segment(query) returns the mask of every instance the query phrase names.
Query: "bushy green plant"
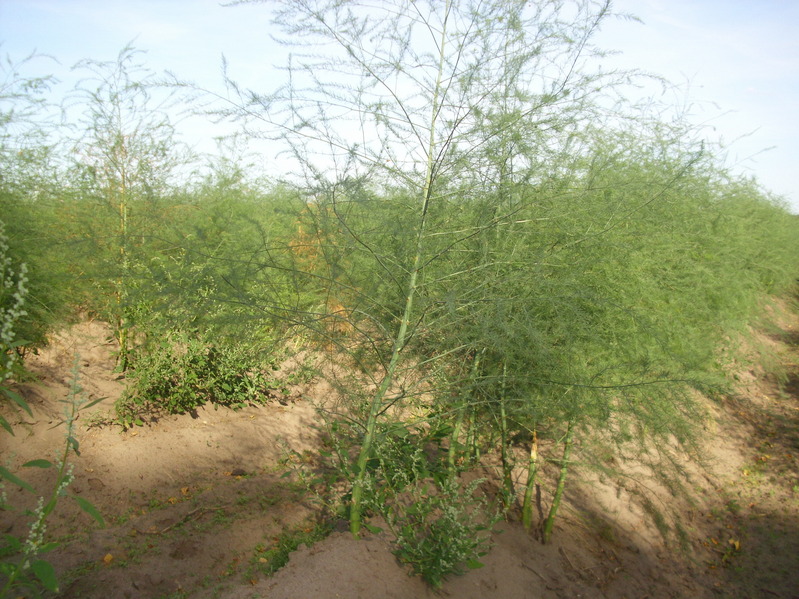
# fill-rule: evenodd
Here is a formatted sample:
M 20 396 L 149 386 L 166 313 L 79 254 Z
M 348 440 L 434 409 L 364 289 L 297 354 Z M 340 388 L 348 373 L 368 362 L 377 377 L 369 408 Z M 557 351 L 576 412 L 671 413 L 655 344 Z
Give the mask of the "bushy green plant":
M 447 477 L 449 473 L 445 465 L 444 454 L 440 446 L 441 437 L 425 427 L 398 423 L 382 423 L 376 432 L 376 450 L 375 457 L 367 463 L 367 467 L 376 471 L 389 487 L 398 492 L 408 486 L 430 478 L 440 481 Z
M 262 366 L 246 349 L 227 345 L 216 345 L 196 336 L 178 332 L 159 340 L 156 346 L 136 359 L 134 368 L 130 373 L 131 384 L 116 405 L 117 416 L 124 427 L 143 423 L 142 416 L 148 412 L 155 412 L 176 414 L 190 412 L 207 403 L 237 409 L 250 403 L 263 404 L 269 400 L 268 392 L 274 386 L 263 372 Z
M 491 530 L 499 518 L 499 512 L 481 496 L 478 488 L 486 480 L 480 479 L 465 484 L 448 467 L 445 452 L 441 446 L 446 431 L 424 425 L 413 426 L 400 422 L 383 422 L 376 432 L 376 445 L 374 457 L 366 462 L 364 506 L 368 515 L 380 517 L 394 537 L 395 555 L 434 588 L 439 588 L 447 577 L 461 574 L 467 569 L 481 567 L 479 559 L 489 551 Z M 307 469 L 305 456 L 290 451 L 287 462 L 297 477 L 331 514 L 347 518 L 350 495 L 336 496 L 330 489 L 342 489 L 338 482 L 353 480 L 351 452 L 358 442 L 359 428 L 351 420 L 338 418 L 329 422 L 329 450 L 320 451 L 325 467 L 321 471 L 327 474 L 321 477 L 319 469 Z M 379 532 L 379 528 L 371 524 L 366 524 L 372 532 Z
M 476 496 L 483 478 L 464 485 L 447 467 L 446 456 L 440 446 L 441 437 L 434 428 L 410 427 L 401 423 L 383 423 L 376 433 L 374 457 L 366 463 L 365 505 L 370 513 L 378 515 L 385 521 L 395 538 L 395 555 L 434 588 L 439 588 L 448 576 L 461 574 L 468 568 L 480 568 L 479 558 L 486 554 L 490 545 L 490 531 L 497 517 L 485 500 Z
M 494 521 L 489 515 L 484 501 L 475 497 L 478 486 L 484 481 L 479 479 L 463 486 L 456 478 L 449 478 L 437 483 L 430 480 L 419 480 L 379 510 L 396 538 L 395 555 L 435 589 L 440 588 L 447 577 L 462 574 L 468 569 L 483 567 L 478 559 L 487 554 L 490 547 L 490 531 Z

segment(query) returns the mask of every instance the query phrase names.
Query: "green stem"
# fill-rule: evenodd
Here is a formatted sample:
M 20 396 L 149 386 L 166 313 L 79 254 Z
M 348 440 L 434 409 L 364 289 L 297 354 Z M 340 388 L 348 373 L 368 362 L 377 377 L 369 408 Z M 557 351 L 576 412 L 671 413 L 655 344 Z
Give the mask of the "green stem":
M 356 464 L 350 507 L 350 531 L 355 535 L 359 534 L 362 523 L 362 503 L 366 474 L 366 466 L 371 454 L 378 418 L 383 408 L 385 396 L 395 377 L 402 351 L 406 343 L 421 266 L 428 213 L 431 202 L 435 175 L 436 145 L 436 125 L 439 113 L 439 96 L 442 84 L 445 50 L 447 17 L 441 32 L 440 50 L 438 72 L 431 109 L 430 131 L 427 150 L 427 162 L 422 197 L 422 202 L 419 226 L 416 241 L 416 249 L 408 283 L 404 309 L 400 325 L 393 345 L 392 354 L 383 379 L 371 401 L 364 437 Z M 445 13 L 448 17 L 451 2 L 447 0 Z
M 533 495 L 537 479 L 539 465 L 537 432 L 535 427 L 532 432 L 532 442 L 528 467 L 527 479 L 523 504 L 522 509 L 522 521 L 525 528 L 529 533 L 532 526 L 533 504 Z
M 119 228 L 119 256 L 121 273 L 118 280 L 116 297 L 117 305 L 117 334 L 119 345 L 118 365 L 122 371 L 126 371 L 128 365 L 129 339 L 128 331 L 129 323 L 125 315 L 127 296 L 127 284 L 129 264 L 128 244 L 129 234 L 129 213 L 128 194 L 129 184 L 126 170 L 122 168 L 119 174 L 118 189 L 115 183 L 112 183 L 111 194 L 113 200 L 118 194 Z M 116 152 L 119 152 L 118 163 L 123 165 L 127 154 L 124 136 L 122 136 Z
M 460 438 L 462 433 L 468 407 L 468 399 L 471 395 L 474 389 L 474 385 L 479 369 L 481 358 L 485 350 L 482 350 L 474 359 L 469 377 L 468 383 L 464 386 L 464 390 L 460 395 L 455 425 L 450 438 L 450 444 L 448 454 L 448 465 L 451 474 L 455 475 L 455 466 L 458 452 L 465 446 L 460 443 Z
M 508 436 L 507 417 L 505 404 L 506 400 L 506 387 L 507 365 L 503 364 L 503 370 L 500 401 L 500 412 L 501 460 L 503 471 L 503 484 L 504 490 L 503 503 L 506 510 L 510 508 L 515 493 L 512 476 L 512 465 L 508 455 Z
M 542 541 L 545 544 L 550 541 L 554 525 L 555 518 L 560 505 L 565 485 L 568 468 L 568 462 L 573 442 L 573 423 L 569 422 L 565 439 L 564 440 L 564 449 L 561 464 L 561 468 L 553 501 L 547 518 L 543 528 Z
M 470 459 L 477 461 L 479 461 L 481 454 L 481 450 L 479 442 L 479 429 L 477 425 L 476 415 L 472 411 L 470 422 L 471 425 L 467 433 L 467 446 L 469 453 Z
M 448 466 L 451 475 L 454 475 L 456 470 L 456 460 L 460 447 L 459 439 L 462 432 L 466 409 L 465 405 L 459 406 L 456 421 L 450 439 L 450 443 L 448 451 Z

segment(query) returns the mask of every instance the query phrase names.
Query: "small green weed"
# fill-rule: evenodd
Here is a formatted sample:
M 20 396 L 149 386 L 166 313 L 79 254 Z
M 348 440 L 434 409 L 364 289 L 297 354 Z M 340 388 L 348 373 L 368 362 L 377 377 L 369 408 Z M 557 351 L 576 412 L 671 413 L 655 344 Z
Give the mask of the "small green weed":
M 309 357 L 302 362 L 298 368 L 288 374 L 285 378 L 285 383 L 290 385 L 309 384 L 319 375 L 318 369 L 314 366 L 313 362 Z
M 762 485 L 765 479 L 765 474 L 762 463 L 757 461 L 752 464 L 742 468 L 741 473 L 743 476 L 742 482 L 749 487 L 758 487 Z
M 281 502 L 281 498 L 277 493 L 273 493 L 263 492 L 258 498 L 258 503 L 260 508 L 263 509 L 276 505 Z
M 224 510 L 216 510 L 213 517 L 211 521 L 215 525 L 221 526 L 225 526 L 229 524 L 233 521 L 233 517 L 227 514 L 226 514 Z
M 313 524 L 309 524 L 285 531 L 273 539 L 269 545 L 261 544 L 257 545 L 246 574 L 248 579 L 252 579 L 259 574 L 266 576 L 270 576 L 288 563 L 290 554 L 298 549 L 303 544 L 310 546 L 328 536 L 332 530 L 332 524 L 325 522 L 320 522 Z
M 87 429 L 96 428 L 100 428 L 117 423 L 115 419 L 102 411 L 98 411 L 84 417 L 84 424 Z
M 179 589 L 165 595 L 161 595 L 158 599 L 186 599 L 190 596 L 188 591 L 183 589 Z
M 101 568 L 102 562 L 98 560 L 90 560 L 92 561 L 87 561 L 72 569 L 63 574 L 64 587 L 68 587 L 70 583 L 88 576 L 99 569 Z
M 732 499 L 727 502 L 726 507 L 728 512 L 733 515 L 738 515 L 741 511 L 741 507 L 739 503 L 736 499 Z

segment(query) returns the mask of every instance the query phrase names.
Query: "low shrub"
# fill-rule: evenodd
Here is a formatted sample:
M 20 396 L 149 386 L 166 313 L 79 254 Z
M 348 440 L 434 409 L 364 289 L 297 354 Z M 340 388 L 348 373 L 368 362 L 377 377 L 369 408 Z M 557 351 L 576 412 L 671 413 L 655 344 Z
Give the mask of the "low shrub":
M 483 565 L 478 561 L 490 549 L 490 532 L 499 517 L 484 499 L 478 496 L 478 488 L 485 480 L 479 479 L 465 485 L 447 468 L 442 454 L 437 451 L 438 436 L 398 425 L 381 427 L 377 435 L 375 458 L 369 462 L 364 503 L 369 511 L 382 517 L 395 537 L 394 554 L 434 589 L 440 588 L 447 577 L 464 573 L 469 568 L 478 568 Z
M 434 589 L 440 588 L 447 577 L 462 574 L 468 569 L 480 568 L 484 565 L 478 559 L 487 554 L 490 547 L 490 530 L 496 520 L 491 518 L 484 501 L 476 497 L 475 493 L 482 480 L 476 480 L 463 487 L 455 477 L 438 483 L 421 482 L 408 488 L 404 493 L 381 510 L 392 532 L 396 537 L 394 554 Z
M 143 424 L 142 417 L 147 413 L 166 413 L 173 414 L 190 413 L 206 403 L 237 409 L 249 404 L 264 404 L 268 401 L 270 390 L 278 387 L 266 375 L 262 364 L 245 348 L 217 345 L 184 333 L 175 333 L 161 340 L 153 350 L 142 354 L 135 360 L 134 367 L 128 375 L 132 382 L 116 405 L 117 418 L 126 427 Z

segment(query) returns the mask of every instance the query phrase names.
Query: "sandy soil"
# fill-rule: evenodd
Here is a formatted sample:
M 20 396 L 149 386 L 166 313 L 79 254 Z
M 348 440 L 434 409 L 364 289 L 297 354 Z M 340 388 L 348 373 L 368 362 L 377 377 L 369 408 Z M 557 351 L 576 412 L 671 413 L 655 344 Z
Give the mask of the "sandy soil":
M 31 458 L 51 458 L 63 445 L 60 402 L 68 396 L 74 355 L 79 355 L 80 383 L 87 398 L 107 398 L 79 418 L 76 432 L 82 455 L 73 459 L 75 479 L 69 490 L 95 503 L 108 524 L 102 529 L 69 499 L 63 499 L 47 530 L 63 544 L 49 555 L 62 581 L 61 597 L 86 599 L 143 598 L 398 598 L 591 598 L 766 597 L 799 598 L 799 317 L 782 313 L 772 334 L 753 334 L 753 341 L 770 347 L 787 367 L 787 378 L 781 381 L 741 365 L 739 393 L 707 403 L 713 415 L 706 425 L 709 462 L 702 468 L 690 463 L 689 496 L 675 496 L 654 481 L 646 485 L 607 481 L 575 467 L 552 544 L 542 546 L 515 521 L 503 522 L 493 536 L 493 546 L 482 567 L 450 580 L 436 594 L 395 559 L 387 532 L 356 540 L 342 528 L 321 541 L 292 553 L 288 564 L 269 578 L 257 569 L 280 533 L 312 530 L 318 510 L 300 483 L 282 476 L 287 448 L 312 456 L 319 444 L 314 405 L 332 391 L 321 383 L 291 390 L 290 401 L 237 411 L 204 409 L 193 415 L 164 418 L 127 432 L 103 423 L 125 383 L 113 370 L 113 345 L 106 326 L 98 322 L 83 322 L 60 334 L 26 365 L 40 380 L 19 386 L 35 412 L 33 418 L 4 411 L 15 426 L 16 436 L 0 435 L 3 464 L 44 491 L 50 471 L 19 467 Z M 646 501 L 659 503 L 678 515 L 684 530 L 682 547 L 674 535 L 662 535 Z M 0 531 L 23 536 L 29 520 L 17 513 L 0 512 Z M 11 504 L 30 507 L 36 502 L 30 493 L 7 487 Z

